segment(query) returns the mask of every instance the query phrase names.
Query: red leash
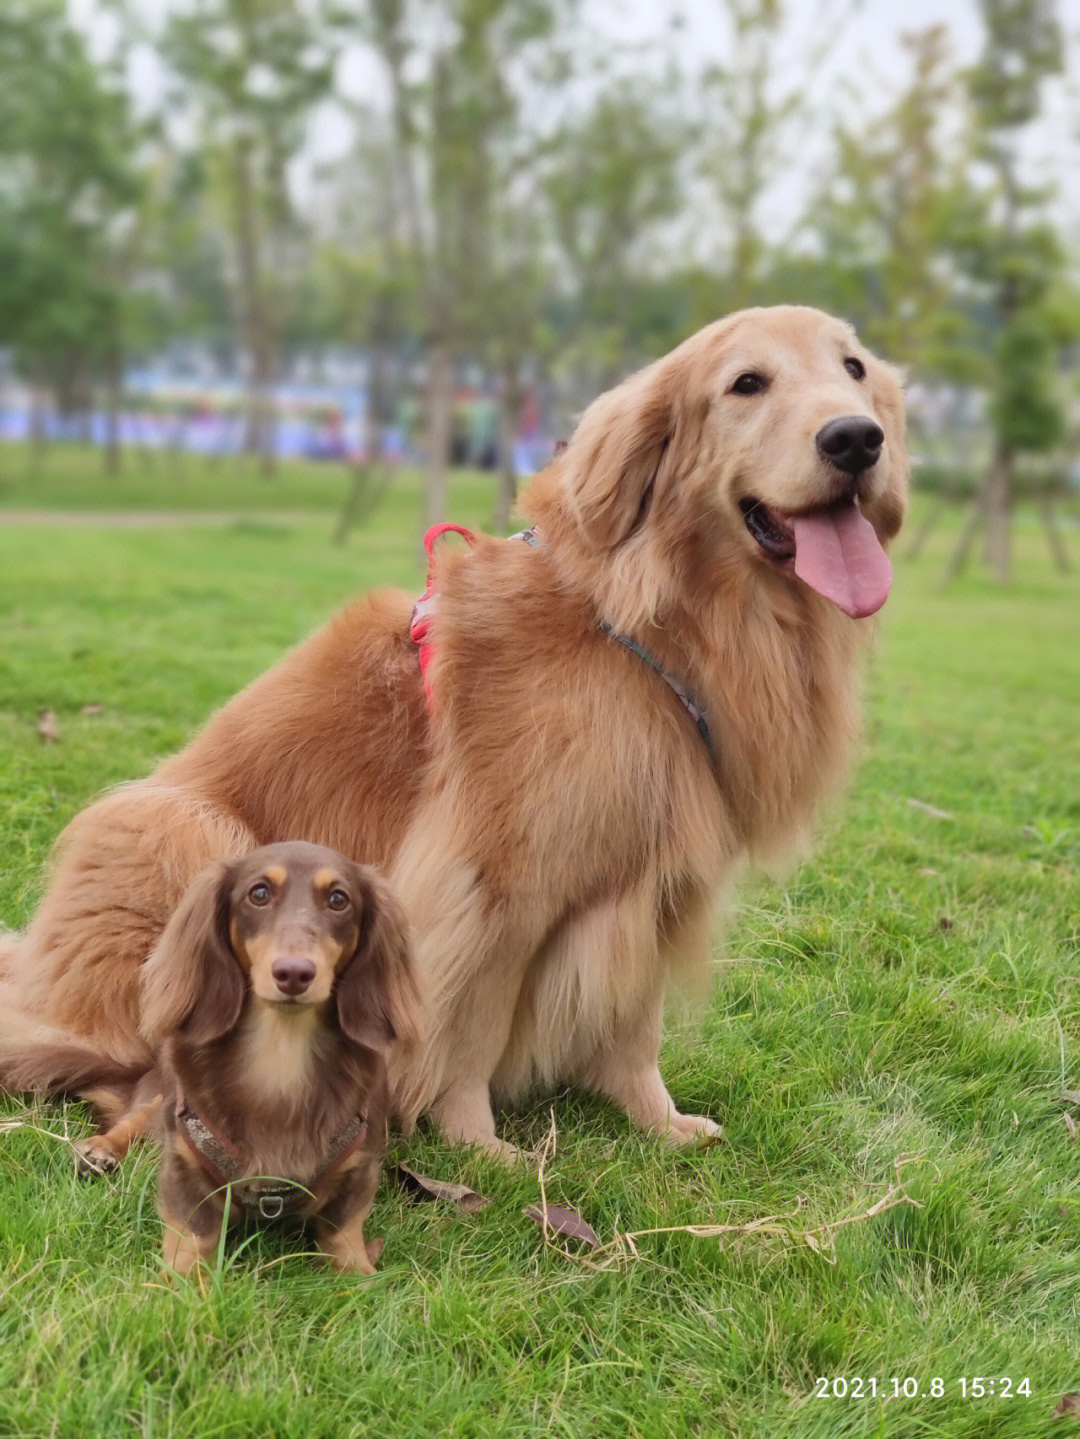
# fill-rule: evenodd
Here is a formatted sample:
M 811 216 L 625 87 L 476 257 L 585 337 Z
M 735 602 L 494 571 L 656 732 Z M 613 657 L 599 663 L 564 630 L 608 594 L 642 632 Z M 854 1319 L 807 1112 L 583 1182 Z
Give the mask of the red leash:
M 410 623 L 410 638 L 417 647 L 425 693 L 429 709 L 433 714 L 435 708 L 431 681 L 428 671 L 436 649 L 432 625 L 437 612 L 437 595 L 434 578 L 434 547 L 439 538 L 447 532 L 453 532 L 463 537 L 470 547 L 476 543 L 476 535 L 466 528 L 450 523 L 442 523 L 429 529 L 424 538 L 424 546 L 429 559 L 426 590 L 414 607 Z

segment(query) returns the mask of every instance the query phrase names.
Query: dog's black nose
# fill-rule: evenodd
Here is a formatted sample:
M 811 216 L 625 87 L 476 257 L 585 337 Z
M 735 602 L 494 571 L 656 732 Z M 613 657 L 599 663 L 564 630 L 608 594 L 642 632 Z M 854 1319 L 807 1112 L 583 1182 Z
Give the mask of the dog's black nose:
M 816 435 L 816 444 L 820 453 L 835 466 L 853 476 L 869 468 L 878 460 L 884 440 L 884 432 L 873 420 L 859 416 L 850 416 L 832 420 L 823 426 Z
M 278 959 L 273 964 L 271 974 L 280 992 L 289 996 L 296 996 L 304 992 L 310 985 L 316 974 L 316 967 L 310 959 L 286 956 Z

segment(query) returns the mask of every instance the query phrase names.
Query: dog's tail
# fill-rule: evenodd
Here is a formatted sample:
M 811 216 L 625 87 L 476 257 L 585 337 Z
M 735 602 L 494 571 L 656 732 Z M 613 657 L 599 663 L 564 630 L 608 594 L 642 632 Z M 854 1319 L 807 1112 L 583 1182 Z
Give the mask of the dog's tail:
M 19 1009 L 3 1005 L 3 990 L 0 986 L 0 1088 L 11 1093 L 33 1093 L 42 1095 L 83 1092 L 98 1086 L 133 1081 L 150 1067 L 151 1061 L 136 1063 L 108 1054 L 90 1040 L 47 1024 Z

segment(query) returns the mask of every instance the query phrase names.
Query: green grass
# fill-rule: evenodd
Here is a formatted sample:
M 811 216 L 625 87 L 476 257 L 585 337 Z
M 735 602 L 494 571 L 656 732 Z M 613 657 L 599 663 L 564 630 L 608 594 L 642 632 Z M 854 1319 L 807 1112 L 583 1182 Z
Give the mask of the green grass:
M 283 460 L 272 479 L 263 478 L 255 461 L 247 457 L 214 458 L 180 452 L 151 451 L 144 455 L 126 453 L 120 476 L 110 477 L 103 474 L 102 451 L 85 446 L 63 443 L 49 444 L 41 461 L 26 443 L 0 443 L 0 505 L 41 508 L 136 510 L 150 508 L 181 511 L 255 510 L 268 513 L 283 510 L 333 510 L 339 507 L 349 486 L 350 470 L 342 463 Z
M 506 1172 L 469 1153 L 442 1151 L 427 1134 L 395 1143 L 394 1156 L 437 1176 L 470 1182 L 494 1198 L 478 1216 L 413 1205 L 384 1184 L 368 1232 L 387 1238 L 381 1272 L 367 1284 L 319 1270 L 299 1239 L 268 1232 L 230 1250 L 206 1292 L 160 1280 L 153 1151 L 133 1156 L 115 1180 L 77 1182 L 67 1141 L 90 1129 L 81 1105 L 3 1103 L 0 1137 L 0 1436 L 208 1436 L 687 1436 L 1035 1436 L 1074 1433 L 1076 1422 L 1051 1416 L 1063 1391 L 1080 1389 L 1080 1145 L 1069 1142 L 1058 1091 L 1080 1088 L 1080 580 L 1050 570 L 1035 527 L 1020 525 L 1016 584 L 1002 595 L 977 568 L 944 596 L 933 589 L 950 535 L 942 531 L 917 564 L 901 564 L 867 676 L 867 753 L 847 798 L 825 825 L 814 857 L 786 879 L 746 887 L 704 1020 L 671 1028 L 664 1070 L 678 1102 L 724 1120 L 725 1144 L 687 1155 L 640 1137 L 608 1106 L 561 1093 L 505 1118 L 504 1129 L 525 1146 L 540 1141 L 554 1112 L 560 1144 L 546 1171 L 549 1200 L 577 1207 L 600 1233 L 695 1224 L 734 1224 L 798 1209 L 780 1233 L 705 1239 L 674 1233 L 640 1240 L 639 1259 L 599 1274 L 552 1250 L 520 1211 L 538 1196 L 535 1171 Z M 66 819 L 109 782 L 147 772 L 216 706 L 358 590 L 388 581 L 419 589 L 417 490 L 407 483 L 344 549 L 329 546 L 328 524 L 245 498 L 236 526 L 145 531 L 18 526 L 0 532 L 0 920 L 20 925 L 36 900 L 48 846 Z M 820 1376 L 944 1379 L 943 1398 L 814 1399 Z M 837 1230 L 834 1247 L 815 1253 L 801 1233 L 869 1210 L 900 1171 L 915 1202 Z M 957 1381 L 976 1375 L 1030 1376 L 1032 1398 L 963 1400 Z M 491 494 L 470 478 L 454 494 L 454 518 L 483 524 Z M 60 741 L 46 746 L 35 729 L 39 709 L 56 712 Z M 49 504 L 76 503 L 55 476 Z
M 0 442 L 0 508 L 27 510 L 93 512 L 169 512 L 206 516 L 234 513 L 257 531 L 267 518 L 326 515 L 329 526 L 340 511 L 353 482 L 353 469 L 345 463 L 295 459 L 280 460 L 273 477 L 265 477 L 253 457 L 216 458 L 181 452 L 125 452 L 120 474 L 112 477 L 103 472 L 102 450 L 70 443 L 49 444 L 41 458 L 25 443 Z M 385 504 L 385 526 L 391 532 L 409 533 L 419 522 L 421 506 L 420 473 L 414 466 L 401 466 Z M 492 479 L 472 471 L 458 474 L 457 491 L 486 522 L 494 506 Z

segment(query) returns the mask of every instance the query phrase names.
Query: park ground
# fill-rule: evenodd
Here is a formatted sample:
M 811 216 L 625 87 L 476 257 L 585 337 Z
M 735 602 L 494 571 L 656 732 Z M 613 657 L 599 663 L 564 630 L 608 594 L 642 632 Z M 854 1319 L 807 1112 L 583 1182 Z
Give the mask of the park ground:
M 75 1179 L 69 1145 L 91 1127 L 82 1105 L 5 1100 L 0 1111 L 0 1434 L 13 1436 L 305 1436 L 526 1436 L 794 1436 L 1052 1436 L 1077 1432 L 1062 1396 L 1080 1391 L 1080 885 L 1080 578 L 1052 569 L 1035 518 L 1018 514 L 1014 584 L 999 591 L 978 563 L 944 592 L 936 585 L 958 521 L 945 520 L 916 561 L 902 558 L 867 668 L 866 750 L 846 799 L 824 822 L 814 855 L 788 875 L 743 887 L 709 999 L 694 1018 L 673 1018 L 663 1069 L 679 1105 L 723 1121 L 724 1143 L 686 1154 L 639 1136 L 608 1106 L 563 1092 L 504 1118 L 504 1132 L 528 1149 L 557 1134 L 543 1166 L 547 1201 L 577 1209 L 609 1247 L 598 1258 L 568 1239 L 549 1243 L 522 1211 L 540 1197 L 536 1165 L 506 1171 L 467 1151 L 443 1151 L 427 1133 L 393 1141 L 391 1159 L 491 1196 L 479 1214 L 415 1202 L 385 1182 L 368 1229 L 387 1240 L 379 1275 L 367 1283 L 320 1270 L 299 1238 L 267 1233 L 231 1245 L 206 1285 L 165 1283 L 159 1272 L 153 1148 L 132 1156 L 118 1175 L 91 1184 Z M 189 459 L 179 471 L 135 466 L 111 483 L 81 451 L 54 451 L 40 473 L 13 447 L 0 454 L 0 527 L 0 921 L 17 928 L 33 908 L 50 844 L 69 816 L 106 785 L 147 772 L 223 701 L 359 590 L 388 583 L 421 589 L 419 479 L 404 472 L 374 520 L 338 547 L 329 540 L 347 480 L 340 468 L 291 465 L 272 483 Z M 482 527 L 492 510 L 490 479 L 457 477 L 452 517 Z M 175 513 L 170 524 L 137 521 L 154 508 Z M 697 1225 L 731 1227 L 718 1238 L 685 1232 Z M 1080 562 L 1080 530 L 1066 536 Z

